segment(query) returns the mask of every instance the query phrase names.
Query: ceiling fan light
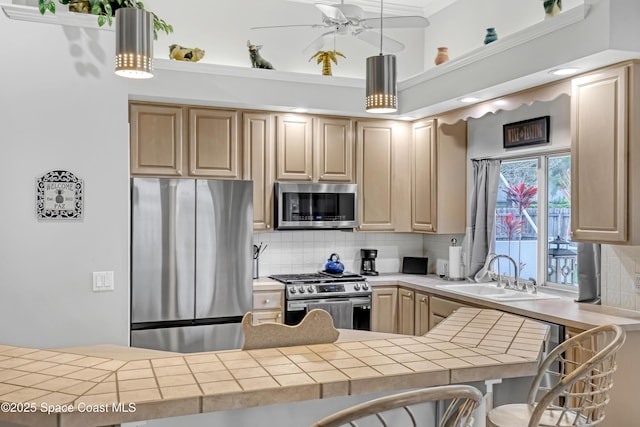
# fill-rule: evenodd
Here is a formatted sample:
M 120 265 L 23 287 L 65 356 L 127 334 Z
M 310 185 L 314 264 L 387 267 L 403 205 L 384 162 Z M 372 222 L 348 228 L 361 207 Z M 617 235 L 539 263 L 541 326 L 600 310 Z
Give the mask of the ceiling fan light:
M 368 57 L 366 64 L 366 111 L 372 113 L 391 113 L 397 111 L 397 89 L 396 66 L 396 56 L 391 54 L 385 55 L 380 54 L 376 56 Z
M 116 10 L 116 48 L 115 73 L 120 76 L 128 78 L 142 79 L 153 77 L 153 17 L 152 13 L 142 9 L 134 8 L 120 8 Z

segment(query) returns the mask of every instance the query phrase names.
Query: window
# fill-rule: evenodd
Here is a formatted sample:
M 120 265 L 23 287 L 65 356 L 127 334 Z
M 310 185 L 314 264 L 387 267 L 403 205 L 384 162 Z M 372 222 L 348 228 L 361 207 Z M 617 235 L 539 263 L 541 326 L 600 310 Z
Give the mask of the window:
M 520 278 L 533 278 L 539 283 L 577 286 L 577 253 L 575 244 L 570 239 L 570 218 L 571 214 L 570 189 L 570 154 L 546 155 L 506 161 L 502 161 L 496 212 L 496 240 L 495 253 L 511 255 L 518 266 Z M 508 271 L 512 276 L 511 267 L 506 264 L 500 265 L 501 271 Z

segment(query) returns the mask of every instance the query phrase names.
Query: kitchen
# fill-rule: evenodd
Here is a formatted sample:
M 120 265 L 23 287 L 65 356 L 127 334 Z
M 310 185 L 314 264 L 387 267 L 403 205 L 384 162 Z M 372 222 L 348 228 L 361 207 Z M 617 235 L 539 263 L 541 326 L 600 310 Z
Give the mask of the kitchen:
M 110 343 L 127 345 L 129 336 L 129 253 L 129 190 L 128 101 L 133 93 L 136 99 L 193 99 L 200 95 L 195 88 L 178 83 L 164 84 L 159 80 L 133 84 L 113 75 L 111 61 L 113 45 L 112 33 L 15 21 L 3 16 L 0 30 L 3 40 L 19 40 L 29 48 L 15 49 L 3 63 L 10 64 L 2 69 L 4 146 L 8 149 L 2 159 L 3 182 L 10 182 L 11 193 L 5 194 L 11 208 L 3 210 L 1 254 L 4 287 L 0 313 L 4 324 L 2 342 L 39 348 Z M 264 254 L 261 274 L 284 273 L 283 265 L 293 272 L 302 264 L 305 270 L 322 265 L 328 255 L 336 250 L 351 269 L 358 268 L 356 254 L 361 247 L 380 248 L 378 267 L 381 272 L 398 272 L 402 255 L 414 255 L 426 246 L 425 257 L 438 258 L 429 251 L 442 254 L 449 243 L 449 238 L 388 233 L 353 233 L 353 243 L 342 232 L 321 232 L 317 235 L 291 231 L 281 235 L 257 236 L 258 241 L 274 241 Z M 67 222 L 46 223 L 33 220 L 35 177 L 57 166 L 71 170 L 86 179 L 86 217 L 81 223 Z M 637 268 L 637 247 L 609 246 L 604 249 L 607 262 L 603 264 L 604 294 L 612 306 L 637 309 L 628 299 L 635 294 L 629 286 Z M 319 253 L 307 261 L 279 265 L 275 260 L 287 258 L 292 251 L 278 254 L 276 244 L 290 238 L 294 243 L 324 242 Z M 114 292 L 91 293 L 91 271 L 114 270 L 116 284 Z M 350 110 L 361 110 L 360 90 L 347 87 L 333 93 L 333 99 L 352 98 Z M 256 99 L 260 91 L 256 87 L 239 102 L 255 108 L 273 103 L 267 99 Z M 545 115 L 543 111 L 522 112 L 522 117 L 510 117 L 506 122 Z M 212 83 L 199 76 L 192 76 L 202 88 Z M 480 155 L 471 152 L 475 139 L 470 133 L 469 158 Z M 416 98 L 407 93 L 406 104 L 416 105 Z M 551 130 L 554 136 L 568 131 L 565 127 Z M 161 74 L 177 74 L 181 71 L 161 70 Z M 618 2 L 633 10 L 631 2 Z M 329 104 L 331 100 L 320 98 L 319 103 Z M 436 247 L 422 242 L 436 240 Z M 337 249 L 345 238 L 344 250 Z M 318 93 L 312 92 L 307 96 L 314 99 Z M 553 61 L 541 56 L 542 61 Z M 567 144 L 570 138 L 561 138 Z

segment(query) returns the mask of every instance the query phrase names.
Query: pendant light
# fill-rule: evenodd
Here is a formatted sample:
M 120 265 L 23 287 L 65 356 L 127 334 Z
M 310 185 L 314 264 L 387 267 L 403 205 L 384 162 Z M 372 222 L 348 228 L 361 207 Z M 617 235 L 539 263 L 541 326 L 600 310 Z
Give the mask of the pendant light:
M 366 111 L 372 113 L 391 113 L 397 111 L 396 56 L 394 55 L 383 55 L 382 51 L 383 37 L 383 0 L 381 0 L 380 37 L 380 54 L 376 56 L 368 57 L 366 64 Z
M 120 76 L 128 78 L 143 79 L 153 77 L 153 17 L 152 13 L 142 9 L 127 7 L 116 9 L 116 60 L 115 73 Z

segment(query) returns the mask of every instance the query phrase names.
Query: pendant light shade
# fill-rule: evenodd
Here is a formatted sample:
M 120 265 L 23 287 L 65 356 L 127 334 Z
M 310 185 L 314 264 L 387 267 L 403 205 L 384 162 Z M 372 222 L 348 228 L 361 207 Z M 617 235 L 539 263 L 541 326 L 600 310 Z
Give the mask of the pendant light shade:
M 153 77 L 153 16 L 151 12 L 136 8 L 120 8 L 116 10 L 116 60 L 115 73 L 123 77 L 141 79 Z
M 391 113 L 397 111 L 397 93 L 396 70 L 396 59 L 395 55 L 380 55 L 368 57 L 366 64 L 366 111 L 373 113 Z
M 383 55 L 383 0 L 380 0 L 380 54 L 377 56 L 368 57 L 366 64 L 366 111 L 372 113 L 391 113 L 397 111 L 397 94 L 396 71 L 396 59 L 395 55 Z

